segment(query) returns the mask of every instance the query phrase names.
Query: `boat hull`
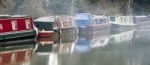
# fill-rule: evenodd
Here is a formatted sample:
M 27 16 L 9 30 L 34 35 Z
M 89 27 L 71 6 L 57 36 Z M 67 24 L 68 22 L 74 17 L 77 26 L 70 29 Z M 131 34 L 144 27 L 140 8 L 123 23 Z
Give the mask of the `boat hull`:
M 111 26 L 111 30 L 131 30 L 135 28 L 137 26 L 135 25 L 121 25 L 112 23 Z
M 54 37 L 54 32 L 50 31 L 40 31 L 38 35 L 40 37 L 38 38 L 43 38 Z
M 44 45 L 46 44 L 50 44 L 54 43 L 54 41 L 55 37 L 54 39 L 55 35 L 54 31 L 40 31 L 38 35 L 39 39 L 38 37 L 38 42 L 39 42 Z
M 28 31 L 24 31 L 14 32 L 4 33 L 0 35 L 0 41 L 6 41 L 17 40 L 22 39 L 35 38 L 36 36 L 36 31 L 32 30 Z
M 108 24 L 104 25 L 96 25 L 88 26 L 85 28 L 78 28 L 79 32 L 79 35 L 82 34 L 80 35 L 85 34 L 96 34 L 108 32 L 110 31 L 110 25 Z
M 150 21 L 148 22 L 143 22 L 137 23 L 137 27 L 135 28 L 140 29 L 149 29 L 150 27 Z

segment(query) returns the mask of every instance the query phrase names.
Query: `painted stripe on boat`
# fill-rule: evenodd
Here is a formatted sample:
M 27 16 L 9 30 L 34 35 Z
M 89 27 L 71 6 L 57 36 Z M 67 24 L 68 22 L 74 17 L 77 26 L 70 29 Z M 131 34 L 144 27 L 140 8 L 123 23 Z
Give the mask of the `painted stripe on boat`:
M 31 32 L 35 30 L 23 30 L 21 31 L 16 31 L 10 32 L 0 33 L 0 35 L 1 35 L 14 34 L 20 33 Z

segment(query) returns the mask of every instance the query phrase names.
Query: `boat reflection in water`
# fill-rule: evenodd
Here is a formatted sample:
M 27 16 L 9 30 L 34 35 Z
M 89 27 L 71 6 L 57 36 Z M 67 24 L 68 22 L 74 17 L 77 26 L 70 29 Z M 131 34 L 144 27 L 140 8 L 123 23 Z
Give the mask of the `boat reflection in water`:
M 141 37 L 148 37 L 146 36 L 150 35 L 150 30 L 148 29 L 137 29 L 136 33 L 135 31 L 135 37 L 134 35 L 135 39 L 137 39 Z
M 66 42 L 61 42 L 65 40 L 66 39 L 60 39 L 61 43 L 60 41 L 60 44 L 57 45 L 56 50 L 59 51 L 57 52 L 62 54 L 66 53 L 64 54 L 68 53 L 66 54 L 75 53 L 84 53 L 89 52 L 91 48 L 104 47 L 106 46 L 104 45 L 107 45 L 109 38 L 110 34 L 108 32 L 97 34 L 82 34 L 82 33 L 78 35 L 80 36 L 73 35 L 75 36 L 69 36 L 72 37 L 72 41 L 71 39 L 69 42 L 69 38 L 65 38 L 68 39 L 68 41 Z
M 16 40 L 12 40 L 0 42 L 0 49 L 1 47 L 14 46 L 24 45 L 31 44 L 35 44 L 36 43 L 36 39 L 34 38 L 30 38 L 26 39 L 21 39 L 17 40 L 16 38 Z
M 129 43 L 126 41 L 129 41 L 133 39 L 134 35 L 133 35 L 136 30 L 132 30 L 128 31 L 122 32 L 115 34 L 111 35 L 111 41 L 109 41 L 117 44 L 118 43 L 119 44 L 120 43 L 124 43 L 122 42 Z
M 67 52 L 68 52 L 67 50 L 71 50 L 70 49 L 70 48 L 68 49 L 68 47 L 71 47 L 72 46 L 72 42 L 76 39 L 77 35 L 76 29 L 72 30 L 64 30 L 60 32 L 62 33 L 58 36 L 59 38 L 54 39 L 56 40 L 52 40 L 56 43 L 46 44 L 45 43 L 48 43 L 50 39 L 48 40 L 49 39 L 43 38 L 42 38 L 43 40 L 37 41 L 39 42 L 37 43 L 35 52 L 33 56 L 33 57 L 32 61 L 33 60 L 31 64 L 34 65 L 58 65 L 58 57 L 59 53 L 61 54 L 65 52 L 66 49 L 66 51 Z M 43 46 L 43 41 L 44 39 L 44 43 L 45 42 Z M 45 39 L 47 40 L 46 42 Z
M 38 38 L 38 42 L 40 42 L 40 44 L 44 45 L 49 44 L 53 44 L 54 42 L 54 38 L 52 37 L 40 37 L 42 38 Z
M 59 65 L 57 64 L 58 62 L 58 57 L 57 53 L 53 51 L 54 44 L 49 44 L 43 45 L 39 42 L 38 42 L 36 47 L 37 47 L 35 52 L 32 58 L 32 62 L 31 65 Z
M 104 33 L 94 34 L 87 34 L 79 35 L 79 37 L 76 44 L 75 43 L 74 52 L 89 52 L 90 50 L 91 49 L 100 47 L 104 47 L 108 44 L 110 33 L 109 35 L 106 31 L 104 35 Z
M 30 40 L 26 41 L 20 41 L 19 39 L 17 44 L 19 44 L 19 42 L 30 43 L 30 44 L 21 45 L 17 46 L 10 46 L 4 47 L 0 47 L 0 65 L 30 65 L 31 63 L 32 52 L 33 54 L 32 50 L 34 49 L 35 44 L 32 43 L 34 42 Z M 14 42 L 13 42 L 14 44 L 16 43 Z M 8 41 L 7 43 L 9 43 Z M 10 43 L 12 43 L 11 41 Z
M 61 54 L 72 53 L 73 51 L 74 46 L 77 41 L 78 34 L 77 36 L 78 32 L 75 30 L 63 30 L 61 36 L 60 34 L 60 38 L 59 38 L 57 43 L 59 44 L 56 44 L 55 50 L 56 50 L 58 54 Z

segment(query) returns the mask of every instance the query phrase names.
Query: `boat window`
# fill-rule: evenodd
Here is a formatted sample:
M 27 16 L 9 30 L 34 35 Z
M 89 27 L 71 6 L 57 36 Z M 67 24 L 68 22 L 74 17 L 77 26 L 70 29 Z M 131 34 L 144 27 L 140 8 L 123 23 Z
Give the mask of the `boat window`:
M 27 29 L 31 29 L 31 27 L 30 20 L 25 20 L 26 26 Z
M 104 43 L 105 41 L 104 40 L 100 40 L 100 43 Z
M 95 23 L 97 24 L 101 24 L 102 23 L 102 19 L 95 19 Z
M 61 18 L 56 18 L 55 23 L 55 25 L 59 28 L 63 27 L 63 22 L 59 19 Z
M 107 23 L 107 19 L 105 17 L 103 20 L 104 23 Z
M 126 23 L 126 19 L 128 18 L 124 18 L 124 23 Z
M 17 22 L 18 21 L 14 20 L 12 22 L 12 28 L 13 30 L 17 30 L 18 26 L 17 27 Z
M 115 22 L 115 17 L 113 16 L 111 16 L 110 19 L 112 22 Z
M 3 25 L 1 23 L 0 25 L 0 30 L 4 29 L 3 28 Z
M 63 20 L 63 26 L 65 27 L 69 27 L 69 20 L 65 20 L 64 22 Z

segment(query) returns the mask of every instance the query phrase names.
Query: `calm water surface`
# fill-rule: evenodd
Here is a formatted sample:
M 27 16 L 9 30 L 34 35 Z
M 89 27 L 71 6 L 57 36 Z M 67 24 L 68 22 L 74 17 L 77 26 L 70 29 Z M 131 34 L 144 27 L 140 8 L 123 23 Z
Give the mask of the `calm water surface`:
M 85 34 L 80 34 L 77 36 L 74 32 L 68 31 L 64 31 L 64 32 L 55 42 L 55 44 L 41 44 L 41 40 L 40 42 L 35 42 L 32 39 L 20 41 L 11 42 L 12 43 L 19 43 L 15 46 L 12 46 L 0 47 L 0 65 L 150 65 L 150 61 L 149 63 L 150 57 L 150 50 L 149 52 L 150 46 L 150 30 L 138 30 L 134 29 L 136 30 L 132 30 L 120 32 L 113 32 L 113 33 L 109 31 L 105 32 Z M 31 44 L 21 45 L 19 44 L 22 43 L 29 43 Z M 6 42 L 9 43 L 11 43 L 10 42 Z

